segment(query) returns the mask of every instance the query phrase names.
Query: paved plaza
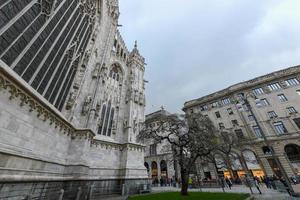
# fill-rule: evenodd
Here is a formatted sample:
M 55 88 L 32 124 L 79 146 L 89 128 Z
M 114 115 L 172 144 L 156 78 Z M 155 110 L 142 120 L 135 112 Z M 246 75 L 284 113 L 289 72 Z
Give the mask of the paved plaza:
M 265 186 L 261 186 L 260 188 L 262 192 L 262 195 L 260 195 L 256 188 L 252 188 L 254 195 L 253 193 L 254 200 L 300 200 L 300 197 L 292 197 L 290 196 L 286 193 L 279 192 L 275 190 L 266 188 Z M 248 187 L 244 186 L 233 186 L 231 190 L 229 188 L 225 188 L 225 192 L 230 193 L 250 193 L 250 189 Z M 152 193 L 168 192 L 170 191 L 174 192 L 175 191 L 180 191 L 180 188 L 174 187 L 152 187 Z M 223 192 L 221 188 L 202 188 L 200 189 L 189 189 L 190 192 Z M 107 196 L 105 197 L 99 198 L 99 200 L 125 200 L 128 198 L 124 196 Z
M 300 198 L 292 197 L 291 197 L 286 193 L 282 193 L 272 189 L 268 189 L 264 186 L 260 187 L 262 194 L 261 196 L 256 188 L 252 188 L 254 194 L 253 195 L 255 198 L 256 199 L 270 200 L 268 199 L 276 200 L 300 200 Z M 250 193 L 250 189 L 248 187 L 244 186 L 233 186 L 231 190 L 229 188 L 225 188 L 225 192 L 234 193 Z M 180 188 L 170 187 L 153 187 L 152 190 L 153 192 L 157 192 L 176 191 L 180 191 Z M 222 189 L 223 188 L 204 188 L 200 189 L 189 189 L 189 191 L 194 192 L 200 192 L 198 191 L 207 192 L 223 192 Z

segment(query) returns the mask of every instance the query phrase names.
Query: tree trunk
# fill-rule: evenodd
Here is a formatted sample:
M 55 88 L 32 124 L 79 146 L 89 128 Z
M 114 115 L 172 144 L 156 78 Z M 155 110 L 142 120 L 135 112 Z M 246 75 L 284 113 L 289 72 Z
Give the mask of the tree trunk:
M 184 169 L 182 170 L 181 171 L 181 195 L 183 196 L 187 196 L 188 194 L 188 187 L 189 173 Z
M 226 158 L 226 162 L 225 160 L 227 168 L 227 169 L 229 172 L 232 179 L 236 178 L 234 176 L 233 169 L 231 163 L 230 158 Z

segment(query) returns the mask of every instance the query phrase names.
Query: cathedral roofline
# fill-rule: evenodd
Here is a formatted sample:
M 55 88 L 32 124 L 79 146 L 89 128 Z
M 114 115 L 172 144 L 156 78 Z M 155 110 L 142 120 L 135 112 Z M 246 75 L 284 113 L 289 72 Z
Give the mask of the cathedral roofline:
M 141 55 L 138 48 L 137 41 L 135 41 L 134 47 L 130 54 L 130 58 L 136 58 L 145 65 L 145 58 L 142 56 Z

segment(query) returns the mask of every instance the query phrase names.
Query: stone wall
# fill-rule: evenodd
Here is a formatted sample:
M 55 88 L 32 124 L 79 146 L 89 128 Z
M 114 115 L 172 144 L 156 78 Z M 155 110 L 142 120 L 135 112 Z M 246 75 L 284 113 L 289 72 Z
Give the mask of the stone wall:
M 115 194 L 122 195 L 138 193 L 143 184 L 147 184 L 149 182 L 146 180 L 141 180 L 137 179 L 125 180 L 117 179 L 119 180 L 111 180 L 107 179 L 107 180 L 80 181 L 56 181 L 50 182 L 48 181 L 42 182 L 6 183 L 0 183 L 0 199 L 20 200 L 23 199 L 37 199 L 58 200 L 65 199 L 63 200 L 86 199 L 94 200 L 104 198 L 107 195 Z
M 77 194 L 79 199 L 83 199 L 88 195 L 101 195 L 117 193 L 121 194 L 122 184 L 129 181 L 130 184 L 126 186 L 129 192 L 138 190 L 139 182 L 147 182 L 146 170 L 143 166 L 144 147 L 138 144 L 118 143 L 103 141 L 94 139 L 95 134 L 89 129 L 80 129 L 76 128 L 71 124 L 52 106 L 42 97 L 34 91 L 24 82 L 20 79 L 8 68 L 4 64 L 0 62 L 0 108 L 0 190 L 1 198 L 16 199 L 22 199 L 29 195 L 33 198 L 58 199 L 64 190 L 63 199 L 75 199 Z

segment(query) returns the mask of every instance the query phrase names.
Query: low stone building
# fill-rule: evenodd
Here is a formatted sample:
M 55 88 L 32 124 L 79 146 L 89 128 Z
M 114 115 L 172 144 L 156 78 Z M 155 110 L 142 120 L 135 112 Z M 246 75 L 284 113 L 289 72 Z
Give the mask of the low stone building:
M 147 169 L 149 177 L 152 181 L 153 184 L 164 183 L 170 182 L 172 178 L 172 180 L 177 180 L 179 176 L 179 167 L 175 160 L 174 162 L 171 146 L 166 140 L 159 143 L 155 142 L 149 139 L 145 141 L 146 148 L 145 153 L 145 162 L 144 164 Z M 145 125 L 152 127 L 157 127 L 161 116 L 165 116 L 171 114 L 162 108 L 161 110 L 146 115 Z
M 140 184 L 148 183 L 147 171 L 144 165 L 144 146 L 136 141 L 136 136 L 139 131 L 141 123 L 145 120 L 144 112 L 145 102 L 145 83 L 144 79 L 145 60 L 140 54 L 136 43 L 132 51 L 128 50 L 118 30 L 119 5 L 117 0 L 5 0 L 0 2 L 0 148 L 0 199 L 88 199 L 95 199 L 102 195 L 139 192 Z
M 249 170 L 256 176 L 261 176 L 266 175 L 271 176 L 275 174 L 280 176 L 282 173 L 279 167 L 270 154 L 270 150 L 264 141 L 262 133 L 269 142 L 285 171 L 289 177 L 300 173 L 300 83 L 300 66 L 295 66 L 282 70 L 278 71 L 243 82 L 231 86 L 222 90 L 197 99 L 186 102 L 183 109 L 186 113 L 192 112 L 196 113 L 199 112 L 210 118 L 221 131 L 233 132 L 243 145 L 243 148 L 235 150 L 232 156 L 232 163 L 234 171 L 234 176 L 243 176 L 246 167 L 242 167 L 244 162 Z M 226 169 L 216 172 L 215 167 L 204 165 L 202 168 L 207 176 L 215 177 L 217 173 L 227 176 L 231 176 Z M 245 97 L 251 109 L 251 113 L 249 107 L 245 105 Z M 259 125 L 255 123 L 255 118 L 257 119 Z

